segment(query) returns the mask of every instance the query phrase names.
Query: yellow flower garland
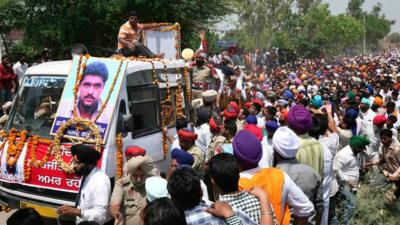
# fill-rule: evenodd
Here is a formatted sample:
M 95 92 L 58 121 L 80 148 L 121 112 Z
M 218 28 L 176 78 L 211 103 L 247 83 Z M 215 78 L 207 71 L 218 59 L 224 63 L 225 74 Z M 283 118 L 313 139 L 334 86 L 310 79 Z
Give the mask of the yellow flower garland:
M 122 178 L 123 176 L 123 137 L 121 133 L 118 133 L 116 140 L 116 161 L 117 175 L 117 179 Z
M 176 68 L 177 76 L 178 76 L 177 81 L 178 87 L 177 85 L 177 90 L 175 92 L 176 111 L 176 117 L 178 118 L 182 118 L 184 116 L 183 107 L 183 100 L 181 95 L 182 91 L 182 87 L 181 83 L 182 81 L 180 77 L 180 69 L 178 68 Z
M 188 102 L 191 102 L 192 98 L 191 93 L 191 86 L 190 88 L 189 74 L 188 69 L 185 65 L 184 71 L 184 75 L 183 73 L 184 78 L 186 93 L 187 98 Z
M 80 125 L 85 127 L 89 129 L 91 135 L 92 133 L 95 138 L 95 150 L 101 152 L 101 147 L 102 139 L 98 129 L 94 122 L 90 120 L 82 118 L 77 117 L 69 120 L 63 124 L 61 125 L 56 134 L 54 140 L 53 149 L 53 153 L 58 164 L 60 168 L 61 168 L 67 173 L 72 173 L 73 171 L 73 167 L 71 163 L 72 162 L 65 162 L 62 158 L 60 149 L 61 145 L 61 139 L 62 139 L 64 135 L 64 131 L 69 127 L 73 125 Z M 78 140 L 79 143 L 94 143 L 89 141 L 89 137 L 83 138 L 75 137 L 69 137 L 70 139 L 74 139 Z

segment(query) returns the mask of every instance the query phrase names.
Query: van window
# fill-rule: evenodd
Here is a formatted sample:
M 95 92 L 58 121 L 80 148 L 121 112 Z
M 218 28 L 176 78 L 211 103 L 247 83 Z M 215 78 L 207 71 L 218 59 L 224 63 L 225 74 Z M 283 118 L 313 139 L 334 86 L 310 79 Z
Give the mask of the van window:
M 47 138 L 51 137 L 49 133 L 55 116 L 65 83 L 66 76 L 36 75 L 26 75 L 21 83 L 21 87 L 14 101 L 14 105 L 9 115 L 9 119 L 6 126 L 7 131 L 13 127 L 19 130 L 28 130 L 32 135 L 36 135 Z
M 123 116 L 126 115 L 126 110 L 125 101 L 121 99 L 118 112 L 117 127 L 117 134 L 120 133 L 122 133 L 123 136 L 126 136 L 127 134 L 126 129 L 125 131 L 125 126 Z
M 134 126 L 133 137 L 143 136 L 144 135 L 155 132 L 160 130 L 159 121 L 159 102 L 157 86 L 153 85 L 147 85 L 149 86 L 129 87 L 127 88 L 128 92 L 129 109 L 133 117 Z
M 161 89 L 160 92 L 160 99 L 162 104 L 161 105 L 161 109 L 165 111 L 165 115 L 160 112 L 162 114 L 161 117 L 165 120 L 166 124 L 164 125 L 168 126 L 172 126 L 175 125 L 176 112 L 175 101 L 175 88 L 170 88 L 170 90 L 171 102 L 167 103 L 163 102 L 167 99 L 167 95 L 166 97 L 167 90 L 165 89 Z

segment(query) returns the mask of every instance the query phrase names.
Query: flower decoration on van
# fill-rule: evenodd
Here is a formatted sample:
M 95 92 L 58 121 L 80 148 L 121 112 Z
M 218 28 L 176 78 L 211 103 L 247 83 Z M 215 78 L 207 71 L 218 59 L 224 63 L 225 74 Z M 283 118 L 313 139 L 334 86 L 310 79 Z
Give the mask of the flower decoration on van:
M 24 181 L 26 182 L 30 180 L 31 176 L 32 166 L 36 168 L 40 168 L 44 166 L 48 161 L 49 158 L 52 153 L 53 145 L 53 141 L 48 139 L 37 137 L 39 136 L 34 136 L 30 138 L 29 137 L 28 144 L 29 151 L 26 151 L 30 153 L 30 157 L 29 158 L 26 154 L 24 165 Z M 45 154 L 41 160 L 37 160 L 37 152 L 36 152 L 38 144 L 46 144 L 47 146 L 47 150 Z
M 101 147 L 102 139 L 99 131 L 97 127 L 93 121 L 86 119 L 78 117 L 74 117 L 61 125 L 56 134 L 54 138 L 53 149 L 53 153 L 58 164 L 60 168 L 64 170 L 64 172 L 69 173 L 73 173 L 73 167 L 71 163 L 72 159 L 70 162 L 65 162 L 62 157 L 63 152 L 61 150 L 61 139 L 64 138 L 77 141 L 77 143 L 81 143 L 95 144 L 95 150 L 101 152 Z M 71 126 L 81 126 L 86 127 L 89 131 L 89 135 L 86 136 L 86 138 L 76 137 L 72 136 L 64 135 L 64 131 Z M 93 135 L 95 140 L 90 140 Z
M 183 99 L 181 93 L 182 95 L 182 83 L 181 85 L 182 80 L 181 79 L 180 68 L 176 68 L 177 78 L 177 88 L 175 92 L 176 112 L 176 116 L 177 118 L 181 118 L 184 117 L 183 106 Z
M 53 141 L 48 139 L 42 138 L 37 137 L 39 136 L 33 136 L 28 144 L 28 145 L 30 148 L 30 165 L 36 167 L 36 168 L 40 168 L 44 166 L 47 162 L 49 158 L 52 153 L 53 147 Z M 45 154 L 41 160 L 37 160 L 37 157 L 36 152 L 38 144 L 40 144 L 40 143 L 48 145 L 47 150 Z
M 25 130 L 19 132 L 14 128 L 13 127 L 10 131 L 8 140 L 7 141 L 8 146 L 7 149 L 7 153 L 6 157 L 7 167 L 10 171 L 14 171 L 15 167 L 15 165 L 17 162 L 25 144 L 27 137 L 27 133 L 29 133 Z M 17 142 L 16 140 L 18 135 L 19 139 Z
M 192 98 L 191 97 L 191 89 L 189 81 L 189 74 L 188 69 L 185 65 L 184 72 L 184 78 L 186 93 L 187 98 L 188 102 L 191 102 Z
M 116 140 L 116 161 L 117 175 L 117 179 L 122 178 L 123 176 L 123 138 L 122 133 L 118 133 Z

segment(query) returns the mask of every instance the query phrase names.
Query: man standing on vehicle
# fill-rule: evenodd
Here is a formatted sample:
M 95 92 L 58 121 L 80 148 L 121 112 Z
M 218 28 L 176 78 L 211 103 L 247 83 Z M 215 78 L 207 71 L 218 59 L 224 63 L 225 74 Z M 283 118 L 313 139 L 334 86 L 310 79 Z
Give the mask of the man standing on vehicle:
M 108 205 L 110 200 L 111 190 L 110 180 L 108 176 L 98 168 L 96 166 L 97 162 L 101 157 L 101 153 L 98 151 L 88 146 L 81 144 L 71 146 L 71 152 L 73 156 L 73 170 L 76 175 L 82 177 L 77 199 L 74 207 L 67 205 L 63 205 L 57 209 L 57 213 L 61 216 L 76 216 L 76 224 L 78 224 L 82 221 L 92 221 L 96 222 L 100 225 L 102 225 L 110 219 L 108 209 Z
M 156 55 L 149 49 L 143 44 L 144 38 L 144 28 L 151 28 L 164 25 L 168 25 L 167 23 L 153 24 L 146 24 L 146 25 L 138 23 L 139 19 L 138 13 L 134 11 L 130 12 L 128 21 L 121 26 L 118 35 L 118 52 L 122 54 L 127 57 L 128 56 L 143 56 L 152 58 L 156 57 L 163 58 L 164 54 Z

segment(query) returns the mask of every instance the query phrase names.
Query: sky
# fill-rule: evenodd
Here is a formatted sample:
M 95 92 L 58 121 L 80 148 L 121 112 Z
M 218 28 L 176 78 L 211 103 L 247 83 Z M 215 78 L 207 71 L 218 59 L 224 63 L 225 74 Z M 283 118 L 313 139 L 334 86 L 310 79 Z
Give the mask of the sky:
M 365 0 L 365 2 L 363 6 L 364 10 L 368 11 L 368 12 L 372 10 L 373 6 L 377 4 L 379 1 L 382 5 L 382 13 L 384 13 L 388 19 L 393 20 L 397 21 L 396 22 L 392 27 L 392 31 L 390 32 L 400 32 L 400 12 L 399 14 L 400 6 L 400 0 Z M 330 7 L 331 13 L 337 15 L 335 14 L 345 13 L 349 0 L 324 0 L 321 2 L 328 3 L 329 3 Z

